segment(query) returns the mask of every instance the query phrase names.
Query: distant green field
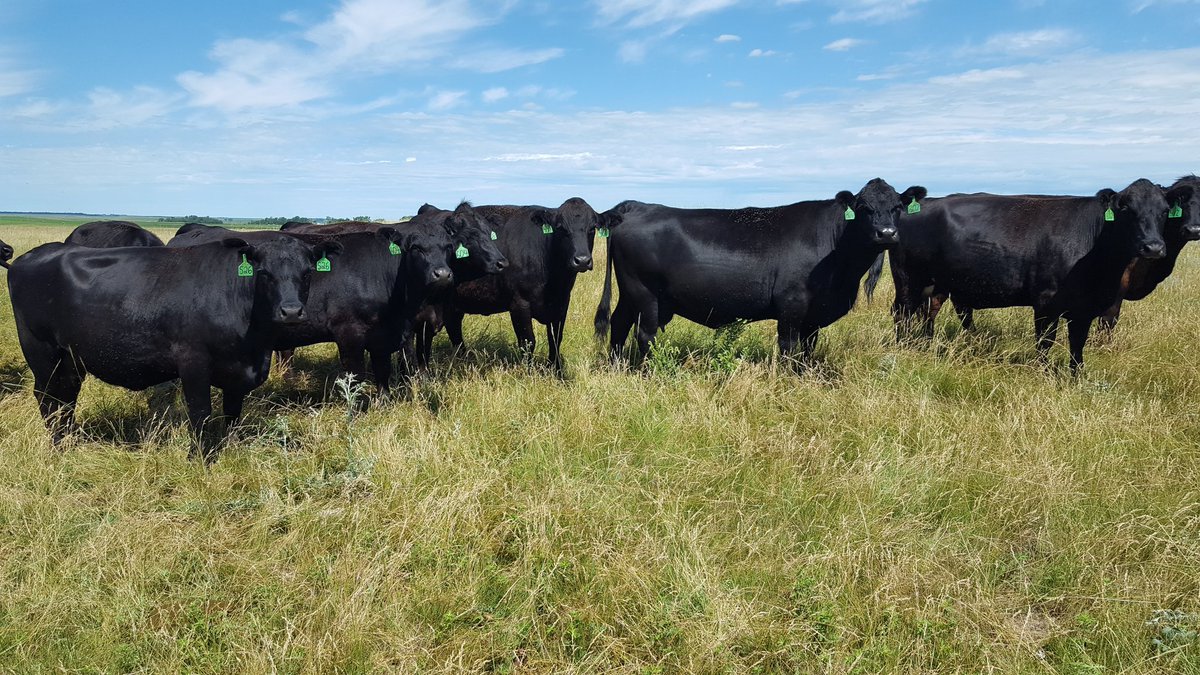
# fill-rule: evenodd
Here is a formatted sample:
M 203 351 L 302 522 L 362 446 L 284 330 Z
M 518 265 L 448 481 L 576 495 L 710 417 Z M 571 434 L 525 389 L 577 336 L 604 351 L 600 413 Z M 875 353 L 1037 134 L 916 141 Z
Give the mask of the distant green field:
M 976 331 L 963 334 L 945 311 L 932 346 L 896 345 L 887 308 L 893 290 L 886 274 L 877 297 L 822 334 L 818 366 L 798 377 L 776 363 L 772 322 L 721 335 L 678 319 L 670 325 L 644 372 L 613 368 L 592 340 L 591 323 L 603 278 L 603 242 L 597 271 L 580 276 L 566 330 L 567 381 L 519 359 L 506 315 L 467 318 L 468 355 L 454 355 L 439 336 L 433 370 L 408 397 L 379 402 L 357 417 L 330 385 L 338 368 L 330 345 L 300 350 L 296 377 L 273 376 L 248 402 L 246 424 L 210 469 L 189 460 L 182 410 L 89 379 L 79 405 L 83 433 L 61 450 L 51 449 L 33 398 L 0 271 L 0 647 L 0 671 L 12 672 L 904 673 L 1200 673 L 1200 333 L 1200 245 L 1192 244 L 1171 278 L 1146 300 L 1127 304 L 1113 339 L 1090 346 L 1082 378 L 1065 374 L 1066 348 L 1054 348 L 1051 367 L 1036 363 L 1029 310 L 979 311 Z M 21 252 L 63 234 L 62 224 L 8 228 L 0 234 Z

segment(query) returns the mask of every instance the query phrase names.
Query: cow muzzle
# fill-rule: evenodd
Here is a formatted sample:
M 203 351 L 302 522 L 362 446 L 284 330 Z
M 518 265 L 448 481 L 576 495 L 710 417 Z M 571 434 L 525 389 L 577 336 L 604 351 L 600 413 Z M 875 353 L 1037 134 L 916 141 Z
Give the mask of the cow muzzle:
M 589 255 L 578 255 L 573 258 L 571 262 L 571 267 L 574 272 L 585 272 L 593 269 L 593 258 Z
M 1140 257 L 1148 259 L 1160 259 L 1164 257 L 1166 252 L 1165 245 L 1163 242 L 1151 242 L 1143 245 L 1139 254 Z
M 875 240 L 877 244 L 885 245 L 893 245 L 899 243 L 899 234 L 897 228 L 893 226 L 889 226 L 876 230 L 875 235 Z
M 1183 234 L 1186 240 L 1191 241 L 1200 240 L 1200 225 L 1192 225 L 1184 228 L 1183 230 Z
M 453 275 L 450 269 L 444 266 L 440 266 L 431 270 L 428 277 L 428 286 L 435 288 L 439 288 L 449 285 L 453 279 Z
M 288 303 L 280 306 L 277 318 L 278 322 L 285 324 L 295 324 L 304 320 L 305 316 L 304 305 L 299 303 Z

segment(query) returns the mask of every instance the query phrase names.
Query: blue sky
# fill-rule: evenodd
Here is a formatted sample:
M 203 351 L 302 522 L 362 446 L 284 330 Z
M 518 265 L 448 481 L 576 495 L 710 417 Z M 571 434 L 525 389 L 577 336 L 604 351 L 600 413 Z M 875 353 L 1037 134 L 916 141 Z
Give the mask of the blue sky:
M 600 210 L 630 198 L 682 206 L 740 207 L 828 197 L 880 175 L 899 188 L 922 183 L 935 195 L 959 191 L 1081 193 L 1124 186 L 1139 176 L 1162 182 L 1200 169 L 1200 0 L 689 0 L 323 0 L 179 3 L 156 0 L 3 0 L 0 20 L 0 209 L 156 215 L 400 217 L 427 203 L 557 203 L 581 195 Z

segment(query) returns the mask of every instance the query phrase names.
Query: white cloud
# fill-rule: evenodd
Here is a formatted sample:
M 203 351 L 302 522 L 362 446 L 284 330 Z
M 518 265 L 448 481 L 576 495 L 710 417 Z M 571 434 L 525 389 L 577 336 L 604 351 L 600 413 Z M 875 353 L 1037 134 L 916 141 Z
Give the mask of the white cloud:
M 899 20 L 912 15 L 920 5 L 929 0 L 839 0 L 836 4 L 842 8 L 829 19 L 834 23 L 849 23 L 853 22 L 876 23 L 884 23 Z
M 228 111 L 291 106 L 331 96 L 340 80 L 358 75 L 368 75 L 433 65 L 490 73 L 540 63 L 562 56 L 563 49 L 552 47 L 524 50 L 486 45 L 464 46 L 465 36 L 497 20 L 478 12 L 469 0 L 343 0 L 331 16 L 297 36 L 266 40 L 234 39 L 218 41 L 210 54 L 219 67 L 212 73 L 189 71 L 178 75 L 177 82 L 190 93 L 193 105 L 214 107 Z
M 752 58 L 759 58 L 773 56 L 777 53 L 773 50 L 765 50 L 757 48 L 749 52 L 748 56 Z
M 650 41 L 644 40 L 629 40 L 621 43 L 618 49 L 618 55 L 621 60 L 628 63 L 638 63 L 644 61 L 649 49 Z
M 1200 0 L 1134 0 L 1130 3 L 1133 13 L 1139 13 L 1153 6 L 1160 5 L 1200 4 Z
M 853 38 L 842 38 L 829 43 L 824 46 L 823 49 L 829 51 L 845 51 L 861 45 L 866 44 L 865 40 Z
M 953 75 L 930 78 L 929 83 L 941 85 L 979 84 L 1007 80 L 1017 80 L 1027 76 L 1020 70 L 1012 68 L 996 68 L 994 69 L 974 69 Z
M 737 35 L 727 34 L 722 34 L 715 38 L 714 42 L 720 43 L 739 42 L 741 41 L 741 37 Z
M 181 95 L 169 93 L 153 88 L 142 86 L 134 88 L 130 93 L 122 93 L 106 88 L 97 88 L 88 94 L 89 104 L 87 113 L 80 122 L 85 126 L 94 129 L 104 129 L 141 126 L 154 119 L 163 117 L 174 110 L 180 101 Z
M 21 66 L 15 58 L 0 54 L 0 98 L 26 93 L 32 90 L 37 79 L 34 71 Z
M 700 16 L 738 5 L 743 0 L 593 0 L 601 22 L 607 24 L 623 21 L 630 27 L 644 27 L 659 24 L 672 24 L 681 25 Z
M 964 48 L 961 53 L 965 55 L 976 54 L 992 54 L 1027 57 L 1048 54 L 1071 46 L 1079 42 L 1080 36 L 1075 31 L 1066 29 L 1041 29 L 1032 31 L 999 33 L 989 37 L 981 46 Z
M 759 103 L 755 102 L 739 101 L 738 102 L 734 102 L 730 105 L 735 109 L 744 110 L 754 109 L 759 107 Z
M 434 94 L 428 104 L 429 109 L 434 110 L 448 110 L 462 104 L 466 96 L 467 92 L 461 91 L 442 91 Z
M 504 87 L 495 87 L 484 91 L 481 96 L 482 100 L 487 103 L 493 103 L 504 99 L 509 96 L 509 91 Z

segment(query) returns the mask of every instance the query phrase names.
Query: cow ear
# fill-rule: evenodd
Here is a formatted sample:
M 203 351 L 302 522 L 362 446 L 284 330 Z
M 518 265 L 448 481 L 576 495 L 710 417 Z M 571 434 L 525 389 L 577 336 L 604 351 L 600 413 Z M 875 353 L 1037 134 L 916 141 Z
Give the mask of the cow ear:
M 1118 193 L 1109 188 L 1104 188 L 1096 193 L 1096 197 L 1106 206 L 1112 206 Z
M 232 249 L 236 249 L 238 255 L 245 255 L 248 259 L 257 260 L 257 255 L 255 247 L 247 242 L 243 239 L 235 237 L 229 237 L 220 240 L 224 247 Z
M 385 241 L 392 242 L 398 241 L 400 237 L 400 232 L 393 227 L 385 226 L 376 230 L 376 236 Z
M 835 200 L 840 204 L 844 206 L 852 206 L 855 199 L 855 195 L 848 191 L 844 190 L 837 193 Z
M 927 194 L 926 188 L 919 186 L 911 186 L 901 194 L 901 202 L 907 205 L 913 200 L 920 202 L 926 198 Z
M 532 222 L 537 225 L 542 225 L 553 224 L 553 214 L 547 209 L 542 208 L 532 209 L 531 216 Z
M 339 241 L 331 239 L 318 244 L 313 248 L 312 257 L 314 263 L 324 258 L 342 253 L 344 249 L 343 245 Z
M 438 208 L 428 203 L 424 203 L 417 211 L 417 215 L 424 215 L 431 212 L 439 210 Z
M 598 215 L 599 226 L 603 227 L 612 228 L 619 224 L 623 221 L 623 217 L 621 214 L 614 211 L 606 211 Z
M 1193 197 L 1195 193 L 1195 186 L 1191 185 L 1182 185 L 1166 191 L 1165 197 L 1169 207 L 1173 207 L 1177 204 L 1182 205 L 1188 203 Z

